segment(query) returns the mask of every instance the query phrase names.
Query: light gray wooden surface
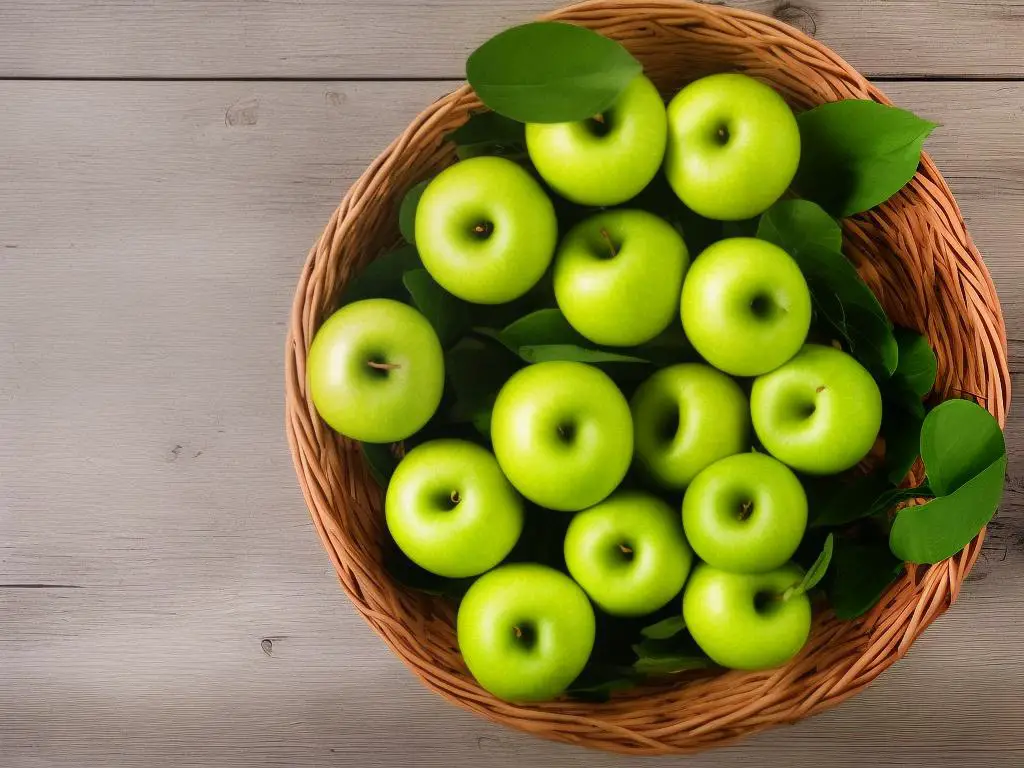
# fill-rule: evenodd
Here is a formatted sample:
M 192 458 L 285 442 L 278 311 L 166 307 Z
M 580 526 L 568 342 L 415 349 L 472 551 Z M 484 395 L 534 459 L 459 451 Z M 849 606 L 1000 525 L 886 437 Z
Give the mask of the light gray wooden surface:
M 476 719 L 424 690 L 351 610 L 315 537 L 293 476 L 282 431 L 282 344 L 292 290 L 303 256 L 345 188 L 418 110 L 455 85 L 451 82 L 352 82 L 351 78 L 455 77 L 463 53 L 488 33 L 544 9 L 534 0 L 376 4 L 369 2 L 78 2 L 0 1 L 0 111 L 0 765 L 4 768 L 398 766 L 622 766 L 626 759 L 548 744 Z M 894 668 L 858 698 L 820 717 L 688 761 L 688 765 L 773 767 L 1024 766 L 1024 418 L 1012 411 L 1007 431 L 1011 457 L 1006 501 L 961 599 Z M 1024 364 L 1024 297 L 1020 251 L 1024 236 L 1024 82 L 925 82 L 885 83 L 894 100 L 944 125 L 928 144 L 955 191 L 1002 294 L 1015 375 Z M 861 68 L 880 74 L 1017 78 L 1024 66 L 1020 3 L 815 2 L 810 4 L 821 34 Z M 282 77 L 339 77 L 339 81 L 273 81 Z M 227 82 L 179 82 L 195 75 Z

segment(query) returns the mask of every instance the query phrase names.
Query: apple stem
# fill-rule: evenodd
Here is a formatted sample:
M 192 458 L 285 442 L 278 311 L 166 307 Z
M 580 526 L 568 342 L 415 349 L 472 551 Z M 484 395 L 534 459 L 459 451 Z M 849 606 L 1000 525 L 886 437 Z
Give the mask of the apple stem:
M 816 394 L 819 394 L 825 390 L 827 388 L 823 385 L 818 387 L 815 389 Z
M 605 118 L 603 114 L 599 113 L 594 115 L 592 119 L 596 122 L 603 124 L 605 123 Z
M 746 520 L 750 516 L 753 506 L 752 502 L 748 500 L 743 502 L 740 508 L 739 517 L 740 520 Z
M 513 629 L 516 639 L 521 639 L 523 635 L 523 633 L 522 629 L 518 626 L 514 626 Z
M 609 233 L 606 229 L 602 228 L 600 232 L 601 237 L 606 241 L 611 257 L 614 258 L 617 254 L 615 246 Z
M 628 546 L 624 544 L 619 544 L 619 548 L 622 554 L 627 555 L 633 554 L 633 549 Z
M 449 497 L 450 500 L 453 505 L 457 505 L 460 503 L 461 499 L 459 492 L 457 490 L 453 490 Z
M 374 361 L 367 361 L 367 365 L 372 368 L 378 370 L 383 370 L 387 371 L 401 368 L 401 365 L 397 363 L 387 363 Z

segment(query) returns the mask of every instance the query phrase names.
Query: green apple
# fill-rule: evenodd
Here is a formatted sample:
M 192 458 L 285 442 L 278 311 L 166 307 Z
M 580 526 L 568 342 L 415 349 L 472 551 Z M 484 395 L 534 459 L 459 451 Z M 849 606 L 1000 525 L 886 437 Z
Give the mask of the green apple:
M 750 414 L 746 396 L 734 380 L 710 366 L 697 363 L 682 363 L 659 370 L 638 387 L 631 400 L 636 462 L 659 485 L 672 490 L 682 490 L 706 467 L 719 459 L 748 450 L 750 446 Z
M 526 143 L 530 158 L 543 179 L 558 193 L 569 200 L 583 205 L 604 206 L 619 204 L 634 197 L 654 178 L 663 162 L 667 135 L 667 120 L 664 102 L 652 82 L 643 75 L 633 80 L 610 108 L 599 116 L 579 122 L 542 124 L 532 123 L 526 125 Z
M 556 697 L 580 674 L 589 659 L 595 640 L 595 617 L 593 609 L 584 591 L 566 575 L 546 566 L 529 563 L 503 565 L 485 574 L 475 581 L 462 599 L 457 616 L 457 637 L 459 648 L 469 670 L 480 685 L 497 697 L 511 701 L 540 701 Z
M 600 503 L 573 516 L 564 541 L 564 556 L 570 574 L 600 608 L 608 614 L 620 616 L 641 616 L 657 610 L 679 595 L 693 562 L 693 553 L 685 538 L 678 514 L 662 500 L 650 494 L 636 491 L 619 491 Z
M 641 210 L 618 209 L 595 214 L 573 227 L 562 240 L 556 253 L 553 270 L 554 291 L 558 306 L 570 324 L 582 335 L 595 343 L 612 346 L 632 346 L 649 341 L 666 329 L 676 316 L 684 273 L 690 262 L 684 240 L 670 224 L 652 213 Z
M 484 304 L 505 303 L 522 296 L 539 281 L 552 261 L 557 239 L 557 223 L 553 205 L 540 184 L 521 166 L 506 158 L 485 156 L 468 159 L 446 168 L 428 184 L 418 202 L 415 218 L 415 242 L 424 266 L 433 278 L 450 293 L 469 302 Z
M 698 474 L 686 491 L 682 506 L 682 519 L 686 535 L 698 557 L 713 567 L 740 573 L 766 572 L 779 567 L 790 559 L 801 542 L 807 527 L 808 505 L 803 487 L 792 471 L 776 459 L 761 453 L 744 453 L 727 457 L 715 462 Z
M 632 459 L 633 431 L 628 404 L 612 380 L 597 368 L 582 363 L 557 361 L 534 364 L 515 373 L 499 391 L 491 414 L 491 435 L 494 451 L 502 470 L 519 492 L 540 506 L 563 511 L 576 511 L 593 505 L 605 498 L 617 487 L 625 475 Z
M 796 564 L 789 563 L 775 570 L 757 574 L 743 574 L 726 571 L 701 563 L 696 566 L 685 588 L 682 601 L 684 622 L 694 641 L 716 663 L 725 667 L 743 670 L 760 670 L 781 666 L 801 650 L 809 637 L 811 622 L 811 607 L 807 594 L 794 594 L 783 601 L 782 597 L 788 588 L 800 582 L 804 573 Z
M 794 115 L 782 97 L 770 87 L 748 76 L 736 73 L 724 73 L 704 77 L 683 88 L 668 105 L 668 140 L 665 161 L 666 174 L 670 184 L 683 203 L 697 213 L 710 219 L 739 220 L 758 216 L 782 196 L 795 176 L 800 158 L 800 135 Z
M 350 438 L 371 443 L 395 442 L 409 437 L 425 425 L 439 406 L 444 384 L 443 352 L 437 336 L 430 324 L 419 312 L 405 304 L 387 299 L 368 299 L 347 305 L 330 316 L 316 333 L 307 357 L 307 372 L 310 395 L 319 414 L 333 429 Z
M 751 394 L 751 410 L 754 429 L 762 444 L 776 458 L 800 471 L 815 475 L 834 474 L 852 467 L 865 457 L 875 443 L 881 426 L 882 400 L 878 386 L 868 371 L 850 355 L 832 347 L 807 343 L 799 353 L 783 366 L 755 380 Z
M 484 448 L 464 440 L 442 439 L 421 444 L 408 453 L 399 464 L 388 485 L 385 504 L 387 526 L 399 548 L 414 562 L 429 571 L 449 578 L 462 578 L 477 575 L 494 567 L 506 557 L 518 540 L 523 527 L 524 513 L 522 500 L 502 473 L 494 456 Z
M 807 284 L 796 262 L 783 250 L 774 244 L 754 238 L 730 238 L 712 244 L 695 259 L 684 281 L 681 297 L 681 319 L 686 336 L 698 353 L 714 366 L 734 376 L 757 376 L 777 368 L 797 353 L 806 340 L 811 320 L 811 299 Z

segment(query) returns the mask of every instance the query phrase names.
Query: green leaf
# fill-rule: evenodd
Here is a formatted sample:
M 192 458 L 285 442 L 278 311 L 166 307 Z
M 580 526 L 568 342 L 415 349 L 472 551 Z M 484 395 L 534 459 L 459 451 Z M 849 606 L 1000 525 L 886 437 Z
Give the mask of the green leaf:
M 448 348 L 462 337 L 469 330 L 471 323 L 469 307 L 466 303 L 446 292 L 429 274 L 425 269 L 418 269 L 405 273 L 404 283 L 415 305 L 430 323 L 436 332 L 443 347 Z
M 807 281 L 814 305 L 821 319 L 825 320 L 847 343 L 850 353 L 878 376 L 887 377 L 896 369 L 898 362 L 898 348 L 888 319 L 877 299 L 842 253 L 821 246 L 814 242 L 808 242 L 799 251 L 791 254 L 797 262 Z
M 923 505 L 905 508 L 898 513 L 890 534 L 890 547 L 894 555 L 906 561 L 921 564 L 932 564 L 952 556 L 964 548 L 991 519 L 997 510 L 1002 497 L 1007 460 L 1003 454 L 980 473 L 949 494 L 935 499 Z
M 392 452 L 392 444 L 360 443 L 360 447 L 371 474 L 382 490 L 387 488 L 390 479 L 399 461 Z
M 866 100 L 845 100 L 820 105 L 797 116 L 801 139 L 801 158 L 794 185 L 803 197 L 813 200 L 837 217 L 844 217 L 870 209 L 894 196 L 914 175 L 918 166 L 924 141 L 936 126 L 908 111 Z
M 990 466 L 1001 456 L 1005 456 L 1005 440 L 998 423 L 990 413 L 975 403 L 965 400 L 950 400 L 940 404 L 927 415 L 921 430 L 921 453 L 931 488 L 937 496 L 945 496 L 952 493 Z
M 347 283 L 341 294 L 341 306 L 368 298 L 388 298 L 405 301 L 408 295 L 403 282 L 404 274 L 408 271 L 423 267 L 415 247 L 406 244 L 373 260 L 352 280 Z
M 894 557 L 885 541 L 857 543 L 839 539 L 835 546 L 832 571 L 828 593 L 830 603 L 837 617 L 843 620 L 850 620 L 862 615 L 875 605 L 882 596 L 904 571 L 903 563 Z
M 447 353 L 445 361 L 446 375 L 455 396 L 455 402 L 449 415 L 455 421 L 472 423 L 479 433 L 487 437 L 490 431 L 490 415 L 493 404 L 499 390 L 512 374 L 522 366 L 520 360 L 503 346 L 476 338 L 468 337 L 461 340 Z
M 893 488 L 884 492 L 873 502 L 869 511 L 870 515 L 886 515 L 898 505 L 903 502 L 921 498 L 933 498 L 934 494 L 926 483 L 913 488 Z
M 822 478 L 808 481 L 806 487 L 811 515 L 809 523 L 809 527 L 839 527 L 869 516 L 873 513 L 873 506 L 880 495 L 890 488 L 890 484 L 883 475 L 876 473 L 860 476 L 848 483 L 840 478 Z
M 540 345 L 526 345 L 519 347 L 518 352 L 522 359 L 531 363 L 554 361 L 572 361 L 588 363 L 648 363 L 649 361 L 639 357 L 610 352 L 598 349 L 591 349 L 571 344 L 544 344 Z
M 608 701 L 612 693 L 633 688 L 641 678 L 632 667 L 604 664 L 589 664 L 578 678 L 566 689 L 566 693 L 569 697 L 584 701 L 601 702 Z
M 894 484 L 901 483 L 915 463 L 920 453 L 920 436 L 924 418 L 924 409 L 918 395 L 906 389 L 902 382 L 891 381 L 889 386 L 883 387 L 883 411 L 882 434 L 885 440 L 885 465 L 889 481 Z
M 934 386 L 937 370 L 937 362 L 935 354 L 927 339 L 919 333 L 903 328 L 896 328 L 894 332 L 899 351 L 897 367 L 893 377 L 899 379 L 908 389 L 920 398 L 926 396 Z
M 682 654 L 667 654 L 662 656 L 641 658 L 634 664 L 634 668 L 638 673 L 648 675 L 656 675 L 673 674 L 690 670 L 709 668 L 713 665 L 709 658 L 702 656 L 693 656 Z
M 828 570 L 833 555 L 834 543 L 834 537 L 832 533 L 829 533 L 824 543 L 822 551 L 818 557 L 807 571 L 797 588 L 800 593 L 806 593 L 815 587 L 824 577 Z
M 525 126 L 521 123 L 494 112 L 489 111 L 472 114 L 463 125 L 445 137 L 457 145 L 457 153 L 460 159 L 484 155 L 494 155 L 511 156 L 525 153 Z
M 654 624 L 648 626 L 641 629 L 641 634 L 645 637 L 660 640 L 669 638 L 681 632 L 685 629 L 685 623 L 681 614 L 679 615 L 673 615 Z
M 404 239 L 411 244 L 415 244 L 415 214 L 420 199 L 430 180 L 426 180 L 418 183 L 409 189 L 402 201 L 399 212 L 399 229 Z
M 432 595 L 460 599 L 474 582 L 476 578 L 464 578 L 458 579 L 443 577 L 425 570 L 413 562 L 396 547 L 390 547 L 385 551 L 384 564 L 385 570 L 399 583 L 409 588 Z
M 773 243 L 791 254 L 801 253 L 811 245 L 834 252 L 841 252 L 842 244 L 842 232 L 838 222 L 819 206 L 811 201 L 798 199 L 785 199 L 777 202 L 761 215 L 756 234 L 758 238 Z
M 570 324 L 559 309 L 541 309 L 515 321 L 502 330 L 499 334 L 503 343 L 515 350 L 522 346 L 557 344 L 571 344 L 584 345 L 588 343 Z
M 556 22 L 535 22 L 505 30 L 489 40 L 471 54 L 467 62 L 467 79 L 485 105 L 497 113 L 521 122 L 549 123 L 579 121 L 606 111 L 642 69 L 640 63 L 618 43 L 586 28 Z

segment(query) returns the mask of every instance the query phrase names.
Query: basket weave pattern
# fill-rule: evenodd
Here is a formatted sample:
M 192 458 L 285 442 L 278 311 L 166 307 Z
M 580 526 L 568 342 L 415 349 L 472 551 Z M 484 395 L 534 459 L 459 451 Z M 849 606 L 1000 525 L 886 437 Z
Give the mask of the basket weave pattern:
M 313 336 L 347 280 L 397 239 L 397 208 L 406 189 L 453 160 L 452 149 L 441 139 L 481 105 L 467 85 L 429 106 L 370 166 L 344 197 L 304 265 L 293 305 L 286 351 L 286 428 L 298 477 L 314 522 L 349 597 L 361 615 L 427 686 L 454 702 L 495 721 L 548 738 L 620 752 L 654 754 L 695 752 L 780 723 L 792 722 L 831 707 L 858 692 L 905 653 L 922 631 L 952 603 L 981 548 L 984 532 L 959 555 L 927 569 L 910 569 L 869 614 L 853 622 L 839 622 L 829 612 L 816 616 L 810 642 L 796 659 L 780 669 L 754 673 L 700 673 L 653 682 L 600 704 L 564 701 L 522 706 L 499 701 L 482 690 L 469 675 L 457 651 L 452 605 L 399 587 L 382 569 L 382 543 L 387 535 L 383 522 L 382 497 L 355 445 L 333 433 L 318 417 L 306 391 L 305 360 Z M 938 358 L 937 399 L 973 395 L 1003 423 L 1009 401 L 1005 330 L 994 288 L 948 187 L 927 155 L 912 183 L 882 207 L 844 222 L 845 249 L 894 322 L 925 332 Z M 549 18 L 581 24 L 620 41 L 642 62 L 649 77 L 668 95 L 696 76 L 737 69 L 770 83 L 797 109 L 842 98 L 868 98 L 888 103 L 884 95 L 829 49 L 784 24 L 756 13 L 677 0 L 642 2 L 590 0 L 551 14 Z

